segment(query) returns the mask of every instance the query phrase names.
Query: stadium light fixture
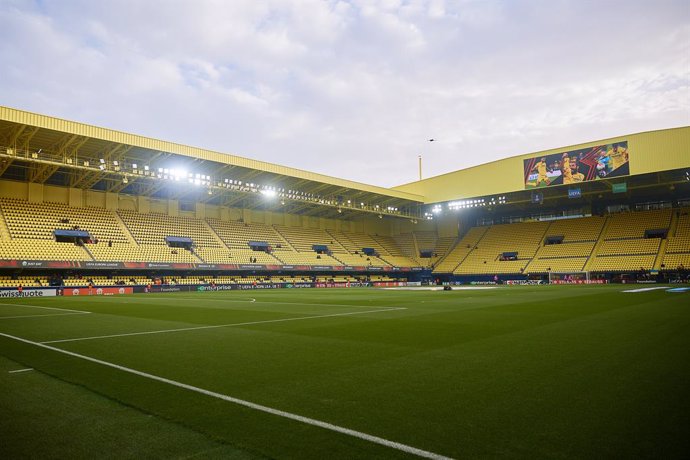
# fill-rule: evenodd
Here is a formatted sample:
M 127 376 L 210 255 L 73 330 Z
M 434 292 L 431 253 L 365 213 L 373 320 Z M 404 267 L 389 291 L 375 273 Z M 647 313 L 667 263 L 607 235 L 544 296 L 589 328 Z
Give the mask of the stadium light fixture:
M 276 192 L 273 190 L 268 189 L 264 189 L 260 191 L 261 194 L 268 198 L 272 198 L 276 196 Z

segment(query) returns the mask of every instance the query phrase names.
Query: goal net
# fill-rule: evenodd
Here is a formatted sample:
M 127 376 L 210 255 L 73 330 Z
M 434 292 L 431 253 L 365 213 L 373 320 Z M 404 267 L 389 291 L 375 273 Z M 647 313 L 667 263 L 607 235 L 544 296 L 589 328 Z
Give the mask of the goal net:
M 549 284 L 590 284 L 590 273 L 585 271 L 573 271 L 571 272 L 549 272 Z

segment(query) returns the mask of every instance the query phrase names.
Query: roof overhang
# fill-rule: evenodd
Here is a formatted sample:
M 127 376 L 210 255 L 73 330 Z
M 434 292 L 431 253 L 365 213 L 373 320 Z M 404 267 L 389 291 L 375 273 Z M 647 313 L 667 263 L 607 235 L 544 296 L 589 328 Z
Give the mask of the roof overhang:
M 261 161 L 150 138 L 0 106 L 0 178 L 104 191 L 178 200 L 200 201 L 225 206 L 272 210 L 325 217 L 354 217 L 372 214 L 414 219 L 419 218 L 424 198 L 416 193 L 388 189 Z

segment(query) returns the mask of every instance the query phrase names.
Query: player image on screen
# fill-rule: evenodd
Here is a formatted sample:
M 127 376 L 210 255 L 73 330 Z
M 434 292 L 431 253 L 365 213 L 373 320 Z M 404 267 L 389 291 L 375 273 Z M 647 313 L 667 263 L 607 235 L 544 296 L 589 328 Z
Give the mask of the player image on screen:
M 572 178 L 573 182 L 582 182 L 585 178 L 584 174 L 579 171 L 580 165 L 579 157 L 573 156 L 571 159 L 570 163 Z
M 550 182 L 547 176 L 547 169 L 546 158 L 542 157 L 540 161 L 535 165 L 533 169 L 538 173 L 536 183 L 537 188 L 542 183 L 549 186 Z
M 607 152 L 607 155 L 610 159 L 610 166 L 611 170 L 615 170 L 623 165 L 628 162 L 627 153 L 627 149 L 617 144 L 612 144 Z
M 598 145 L 570 151 L 544 154 L 524 159 L 523 163 L 524 183 L 526 189 L 550 187 L 561 185 L 569 185 L 630 175 L 628 141 L 621 141 L 613 143 Z
M 563 174 L 563 184 L 570 184 L 574 182 L 572 174 L 572 171 L 570 163 L 570 159 L 567 152 L 562 155 L 562 162 L 561 166 Z
M 605 177 L 609 174 L 610 164 L 610 158 L 604 150 L 600 150 L 599 155 L 597 159 L 597 163 L 596 167 L 597 171 L 597 175 L 601 178 Z

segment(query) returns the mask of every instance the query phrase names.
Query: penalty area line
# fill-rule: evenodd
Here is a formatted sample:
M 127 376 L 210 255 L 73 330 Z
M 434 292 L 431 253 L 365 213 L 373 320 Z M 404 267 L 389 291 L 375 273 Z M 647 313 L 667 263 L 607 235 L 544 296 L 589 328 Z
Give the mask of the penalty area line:
M 0 320 L 8 319 L 25 318 L 29 318 L 52 317 L 58 316 L 79 315 L 88 314 L 92 312 L 74 312 L 70 313 L 58 313 L 54 314 L 36 315 L 28 315 L 6 316 L 0 316 Z
M 33 305 L 28 304 L 10 303 L 0 303 L 0 305 L 7 305 L 24 307 L 31 308 L 45 309 L 50 310 L 54 310 L 66 312 L 87 313 L 92 313 L 89 311 L 77 310 L 62 308 L 49 307 Z
M 218 399 L 255 410 L 335 432 L 377 444 L 424 458 L 443 460 L 450 459 L 445 456 L 404 444 L 319 420 L 284 411 L 194 386 L 109 362 L 37 342 L 3 333 L 0 336 L 91 362 L 132 374 Z
M 39 342 L 43 344 L 60 343 L 111 338 L 133 336 L 158 334 L 175 332 L 199 330 L 220 328 L 242 326 L 293 321 L 345 316 L 359 315 L 370 313 L 377 313 L 390 311 L 403 310 L 408 309 L 404 307 L 388 308 L 375 310 L 350 312 L 344 313 L 284 318 L 278 319 L 216 325 L 200 326 L 162 330 L 127 333 L 76 338 L 54 340 Z

